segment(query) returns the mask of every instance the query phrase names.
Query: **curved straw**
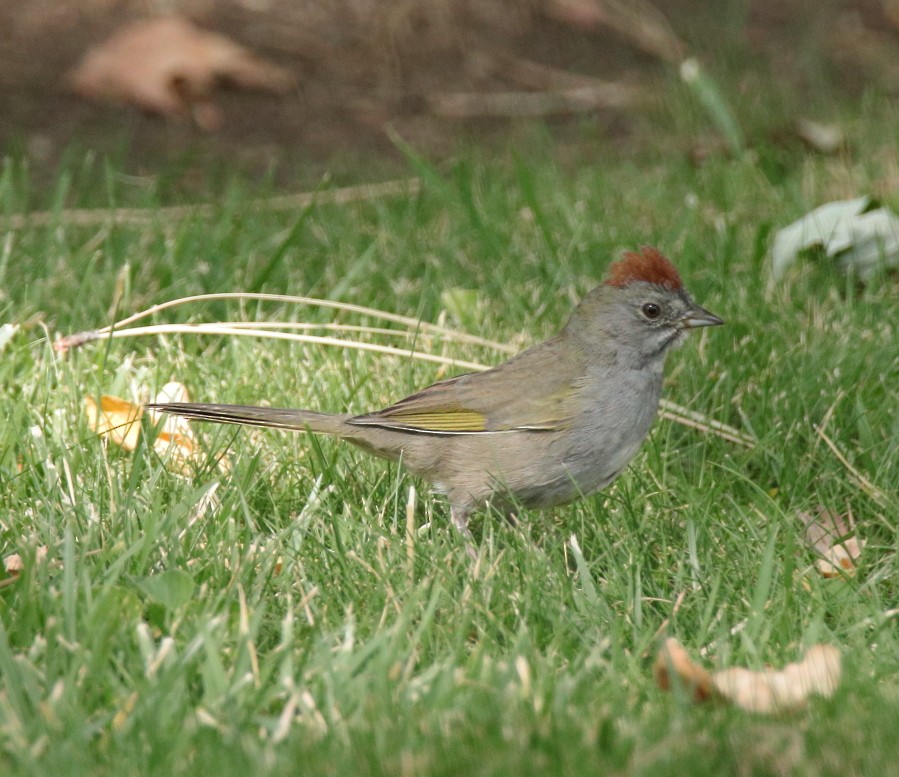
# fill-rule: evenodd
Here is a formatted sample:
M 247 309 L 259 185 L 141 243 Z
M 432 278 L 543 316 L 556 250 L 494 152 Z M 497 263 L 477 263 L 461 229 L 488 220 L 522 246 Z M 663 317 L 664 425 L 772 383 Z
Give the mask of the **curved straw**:
M 464 333 L 414 318 L 354 304 L 301 296 L 262 293 L 224 292 L 189 296 L 157 304 L 114 323 L 95 331 L 96 336 L 102 336 L 161 311 L 185 304 L 198 301 L 226 299 L 239 299 L 286 302 L 345 311 L 400 324 L 418 331 L 436 334 L 461 342 L 479 345 L 503 352 L 514 353 L 518 350 L 515 346 Z
M 337 338 L 275 331 L 268 331 L 225 324 L 173 324 L 155 325 L 103 332 L 81 333 L 70 338 L 86 338 L 65 345 L 77 345 L 104 337 L 114 339 L 159 334 L 207 334 L 257 337 L 341 347 L 404 357 L 477 371 L 482 371 L 490 368 L 482 364 L 433 354 L 418 352 L 411 349 Z M 61 348 L 57 345 L 57 350 L 65 350 L 65 346 Z

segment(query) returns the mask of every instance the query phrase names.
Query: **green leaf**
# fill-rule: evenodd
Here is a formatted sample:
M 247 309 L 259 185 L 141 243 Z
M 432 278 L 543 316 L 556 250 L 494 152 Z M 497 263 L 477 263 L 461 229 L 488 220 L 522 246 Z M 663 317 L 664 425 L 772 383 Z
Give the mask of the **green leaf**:
M 153 601 L 162 605 L 169 610 L 175 610 L 186 604 L 191 598 L 196 587 L 195 583 L 190 575 L 182 570 L 170 570 L 141 579 L 136 583 L 141 591 Z

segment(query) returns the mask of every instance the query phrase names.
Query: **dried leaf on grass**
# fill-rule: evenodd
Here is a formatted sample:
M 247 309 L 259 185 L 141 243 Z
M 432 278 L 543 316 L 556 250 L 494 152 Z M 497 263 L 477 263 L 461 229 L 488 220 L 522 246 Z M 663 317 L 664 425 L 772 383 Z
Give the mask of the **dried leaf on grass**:
M 154 442 L 154 449 L 166 462 L 169 469 L 185 475 L 190 474 L 203 459 L 193 431 L 186 419 L 173 416 L 161 416 L 157 411 L 151 411 L 148 416 L 154 427 L 163 421 Z M 175 382 L 166 383 L 153 401 L 158 403 L 190 401 L 188 389 L 182 384 Z
M 90 427 L 102 437 L 128 451 L 135 450 L 140 437 L 143 407 L 120 398 L 104 394 L 100 399 L 99 405 L 93 397 L 87 396 L 84 401 Z M 154 441 L 154 449 L 164 460 L 171 471 L 186 475 L 191 474 L 204 459 L 193 430 L 186 419 L 150 411 L 148 417 L 153 425 L 161 425 Z M 189 401 L 189 396 L 185 385 L 170 381 L 156 396 L 155 403 Z M 220 458 L 218 463 L 221 470 L 226 472 L 230 465 L 225 458 Z
M 123 399 L 109 395 L 102 395 L 97 403 L 94 397 L 88 395 L 83 398 L 90 428 L 103 438 L 128 451 L 133 451 L 137 446 L 140 434 L 140 420 L 143 413 L 142 408 Z
M 25 561 L 19 553 L 15 553 L 7 556 L 3 559 L 4 569 L 11 577 L 16 577 L 22 573 L 25 569 Z M 35 563 L 39 563 L 46 558 L 48 551 L 47 546 L 42 545 L 35 548 L 34 559 Z
M 855 575 L 856 563 L 866 543 L 856 536 L 855 527 L 849 515 L 844 516 L 820 504 L 814 512 L 799 512 L 797 517 L 805 526 L 805 537 L 807 544 L 820 556 L 816 561 L 816 567 L 822 576 L 826 578 Z
M 130 103 L 150 112 L 172 117 L 191 115 L 200 128 L 209 131 L 217 129 L 222 123 L 221 111 L 213 102 L 213 93 L 223 82 L 242 88 L 278 93 L 287 92 L 295 81 L 287 70 L 262 59 L 224 36 L 199 29 L 186 19 L 175 14 L 129 23 L 104 42 L 88 50 L 70 77 L 71 87 L 82 96 L 94 100 Z
M 694 662 L 677 639 L 669 638 L 664 643 L 657 657 L 654 668 L 655 679 L 660 688 L 667 690 L 676 684 L 688 690 L 694 701 L 716 699 L 728 702 L 747 711 L 768 714 L 804 708 L 811 696 L 818 695 L 824 697 L 832 696 L 839 684 L 841 676 L 841 655 L 835 647 L 820 644 L 813 646 L 804 653 L 801 661 L 788 664 L 782 670 L 766 669 L 757 671 L 735 666 L 712 674 Z
M 795 123 L 795 130 L 800 140 L 813 150 L 823 154 L 835 154 L 846 146 L 846 138 L 839 124 L 819 122 L 803 118 L 798 118 Z
M 845 271 L 853 271 L 863 280 L 873 275 L 880 267 L 899 267 L 899 217 L 866 195 L 855 199 L 830 202 L 815 209 L 777 232 L 771 250 L 773 278 L 780 280 L 802 252 L 819 247 Z
M 6 323 L 0 326 L 0 352 L 3 351 L 9 342 L 19 329 L 18 325 L 14 324 Z
M 154 449 L 166 462 L 170 470 L 186 475 L 191 474 L 203 459 L 194 431 L 186 418 L 151 410 L 148 416 L 154 427 L 162 423 L 154 443 Z M 179 382 L 171 382 L 162 387 L 154 399 L 154 403 L 188 402 L 190 398 L 187 388 Z M 230 469 L 229 461 L 223 455 L 217 462 L 221 471 L 226 472 Z
M 657 657 L 654 667 L 654 673 L 657 685 L 663 690 L 668 691 L 672 686 L 672 676 L 677 677 L 679 686 L 686 690 L 694 701 L 704 701 L 717 695 L 712 675 L 700 665 L 693 662 L 686 650 L 676 639 L 669 638 L 665 642 Z

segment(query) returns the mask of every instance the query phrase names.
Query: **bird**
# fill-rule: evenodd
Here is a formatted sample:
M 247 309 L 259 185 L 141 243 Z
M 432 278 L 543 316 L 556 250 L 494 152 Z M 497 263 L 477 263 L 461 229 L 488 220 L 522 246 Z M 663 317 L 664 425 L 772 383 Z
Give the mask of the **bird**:
M 397 461 L 449 499 L 451 523 L 470 541 L 469 519 L 473 512 L 489 504 L 510 515 L 520 508 L 543 509 L 563 505 L 606 488 L 621 474 L 640 448 L 658 414 L 666 355 L 684 341 L 690 329 L 724 324 L 723 320 L 694 302 L 673 263 L 654 247 L 644 246 L 611 264 L 604 281 L 585 295 L 559 333 L 484 372 L 468 373 L 441 380 L 383 409 L 359 415 L 299 409 L 187 402 L 148 404 L 149 409 L 197 420 L 327 434 L 346 441 L 375 456 Z

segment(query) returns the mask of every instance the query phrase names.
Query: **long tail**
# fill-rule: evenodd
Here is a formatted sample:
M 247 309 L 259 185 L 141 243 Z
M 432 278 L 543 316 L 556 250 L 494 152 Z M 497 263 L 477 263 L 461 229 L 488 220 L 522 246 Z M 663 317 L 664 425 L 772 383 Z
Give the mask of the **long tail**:
M 345 436 L 349 430 L 345 422 L 349 416 L 328 414 L 304 410 L 221 404 L 195 403 L 161 403 L 144 405 L 146 409 L 173 414 L 189 418 L 220 423 L 236 424 L 290 430 L 306 430 L 340 436 Z

